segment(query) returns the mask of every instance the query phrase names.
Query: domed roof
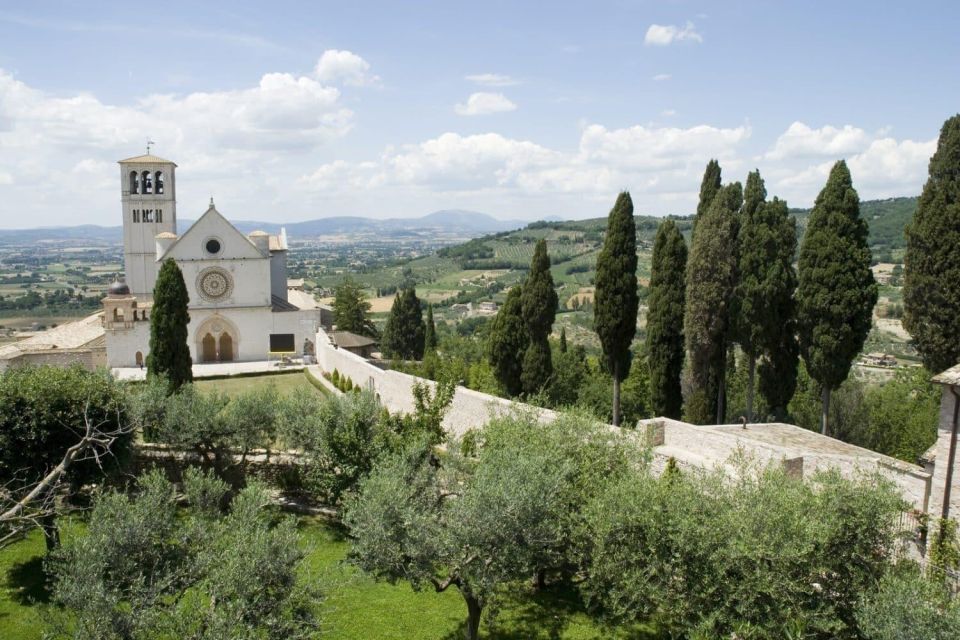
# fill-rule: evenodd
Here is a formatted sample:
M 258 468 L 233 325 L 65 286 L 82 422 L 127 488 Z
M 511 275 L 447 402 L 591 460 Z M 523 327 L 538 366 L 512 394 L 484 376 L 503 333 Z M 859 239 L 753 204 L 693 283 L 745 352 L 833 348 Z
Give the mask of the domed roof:
M 118 279 L 115 279 L 113 283 L 108 287 L 107 294 L 110 296 L 125 296 L 130 294 L 130 290 L 128 286 L 125 282 Z

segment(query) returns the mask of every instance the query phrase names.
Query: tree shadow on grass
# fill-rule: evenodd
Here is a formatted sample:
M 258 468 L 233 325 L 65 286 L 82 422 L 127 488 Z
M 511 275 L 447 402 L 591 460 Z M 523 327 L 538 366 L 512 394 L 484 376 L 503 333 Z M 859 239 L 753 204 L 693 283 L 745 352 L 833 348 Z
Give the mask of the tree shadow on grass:
M 38 555 L 26 561 L 11 566 L 7 573 L 5 586 L 10 589 L 10 598 L 22 606 L 31 606 L 37 604 L 46 604 L 50 602 L 51 596 L 47 579 L 43 566 L 44 557 Z
M 491 618 L 484 614 L 480 629 L 480 637 L 486 640 L 561 640 L 572 623 L 581 626 L 576 637 L 587 637 L 598 640 L 612 638 L 627 638 L 641 640 L 653 640 L 662 637 L 646 625 L 635 625 L 616 627 L 607 626 L 588 613 L 585 605 L 575 589 L 567 585 L 558 584 L 533 593 L 528 587 L 515 588 L 502 596 L 496 617 Z M 466 623 L 464 619 L 456 629 L 445 636 L 443 640 L 462 640 L 465 636 Z M 582 626 L 587 619 L 593 620 L 594 636 L 582 636 Z

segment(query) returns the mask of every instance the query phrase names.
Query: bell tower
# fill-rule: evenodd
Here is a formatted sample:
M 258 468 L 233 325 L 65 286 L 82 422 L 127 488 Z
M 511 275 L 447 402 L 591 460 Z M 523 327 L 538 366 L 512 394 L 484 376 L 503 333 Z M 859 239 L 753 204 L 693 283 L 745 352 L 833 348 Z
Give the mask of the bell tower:
M 153 155 L 148 144 L 146 154 L 119 161 L 121 182 L 125 279 L 131 294 L 141 300 L 151 299 L 159 267 L 157 262 L 156 235 L 163 233 L 176 233 L 175 163 Z

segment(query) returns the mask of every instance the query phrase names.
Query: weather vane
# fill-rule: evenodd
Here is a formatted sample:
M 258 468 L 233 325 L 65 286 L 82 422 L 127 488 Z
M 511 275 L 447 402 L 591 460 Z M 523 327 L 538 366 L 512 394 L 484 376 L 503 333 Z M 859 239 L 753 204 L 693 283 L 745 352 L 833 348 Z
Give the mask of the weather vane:
M 147 142 L 146 143 L 146 154 L 150 156 L 151 149 L 151 145 L 157 144 L 148 138 Z

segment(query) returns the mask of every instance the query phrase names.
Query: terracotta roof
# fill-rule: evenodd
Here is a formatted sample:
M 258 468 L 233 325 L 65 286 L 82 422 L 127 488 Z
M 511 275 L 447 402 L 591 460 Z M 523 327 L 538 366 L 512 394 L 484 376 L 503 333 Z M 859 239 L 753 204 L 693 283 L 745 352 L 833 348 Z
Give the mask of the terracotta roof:
M 933 377 L 932 381 L 936 383 L 947 385 L 960 385 L 960 364 L 959 364 Z
M 145 154 L 118 161 L 118 163 L 132 163 L 153 164 L 164 163 L 177 165 L 171 161 L 161 158 L 152 154 Z
M 333 342 L 337 347 L 348 348 L 359 348 L 369 346 L 376 345 L 377 341 L 373 339 L 346 331 L 333 331 L 328 334 Z

